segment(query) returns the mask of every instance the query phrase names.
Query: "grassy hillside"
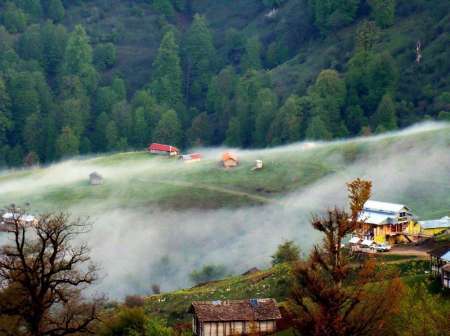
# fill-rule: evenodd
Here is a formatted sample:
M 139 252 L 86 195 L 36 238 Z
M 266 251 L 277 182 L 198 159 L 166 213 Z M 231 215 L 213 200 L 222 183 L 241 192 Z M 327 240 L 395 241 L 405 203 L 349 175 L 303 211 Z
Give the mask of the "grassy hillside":
M 228 170 L 221 168 L 219 161 L 222 149 L 204 149 L 205 159 L 197 163 L 186 163 L 173 159 L 152 156 L 145 152 L 132 152 L 72 160 L 47 167 L 38 167 L 30 170 L 4 171 L 0 178 L 0 203 L 4 205 L 12 203 L 20 204 L 29 203 L 34 209 L 68 208 L 81 204 L 99 204 L 100 209 L 118 205 L 124 208 L 144 207 L 154 205 L 169 209 L 236 207 L 250 205 L 270 204 L 285 205 L 290 201 L 286 198 L 293 192 L 299 192 L 328 177 L 348 179 L 357 171 L 362 175 L 381 157 L 385 157 L 386 165 L 392 164 L 392 157 L 398 150 L 398 166 L 386 171 L 386 175 L 408 174 L 408 169 L 414 170 L 414 165 L 437 164 L 435 175 L 412 177 L 413 182 L 402 192 L 403 196 L 392 194 L 386 198 L 408 204 L 421 216 L 441 216 L 448 213 L 449 195 L 449 186 L 439 172 L 446 167 L 445 157 L 441 157 L 443 166 L 438 162 L 426 162 L 431 158 L 416 156 L 421 149 L 430 148 L 434 152 L 446 151 L 450 141 L 450 127 L 442 125 L 433 129 L 415 132 L 329 143 L 308 143 L 258 151 L 236 151 L 242 163 L 236 168 Z M 88 175 L 94 170 L 105 176 L 105 183 L 100 186 L 89 186 Z M 262 159 L 265 167 L 260 171 L 252 171 L 255 159 Z M 377 185 L 375 180 L 375 192 L 379 189 L 390 189 L 387 185 Z

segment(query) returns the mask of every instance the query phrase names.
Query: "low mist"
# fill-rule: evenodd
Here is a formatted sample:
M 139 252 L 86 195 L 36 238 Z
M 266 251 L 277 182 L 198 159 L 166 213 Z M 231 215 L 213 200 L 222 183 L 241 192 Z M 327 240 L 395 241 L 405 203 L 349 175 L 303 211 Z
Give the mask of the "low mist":
M 122 298 L 126 295 L 137 294 L 150 294 L 152 284 L 159 284 L 163 291 L 189 286 L 189 273 L 207 264 L 221 264 L 227 267 L 230 274 L 239 274 L 254 266 L 267 267 L 277 246 L 285 240 L 294 240 L 305 254 L 320 240 L 320 235 L 311 228 L 309 222 L 312 215 L 335 205 L 342 207 L 346 206 L 346 182 L 358 177 L 373 180 L 373 198 L 378 200 L 405 203 L 420 213 L 433 206 L 450 212 L 449 197 L 436 199 L 435 195 L 450 195 L 450 149 L 448 124 L 426 123 L 401 132 L 380 136 L 328 143 L 301 143 L 273 149 L 250 151 L 237 151 L 241 158 L 250 160 L 260 155 L 287 153 L 291 155 L 320 148 L 353 142 L 378 142 L 391 137 L 397 140 L 385 146 L 376 146 L 368 153 L 345 164 L 344 168 L 330 174 L 303 188 L 265 205 L 211 210 L 164 210 L 154 206 L 130 208 L 125 204 L 114 203 L 114 199 L 106 199 L 108 211 L 96 211 L 103 204 L 80 203 L 67 210 L 74 214 L 81 212 L 91 214 L 92 231 L 85 237 L 92 249 L 92 257 L 101 267 L 102 278 L 95 290 L 106 294 L 112 298 Z M 53 185 L 69 184 L 86 178 L 89 173 L 100 168 L 94 159 L 85 160 L 72 160 L 37 171 L 37 176 L 29 175 L 0 181 L 0 199 L 4 199 L 6 194 L 13 195 L 25 192 L 30 192 Z M 101 173 L 112 179 L 121 179 L 140 173 L 158 170 L 175 171 L 182 168 L 177 163 L 161 165 L 160 160 L 101 168 Z M 198 149 L 209 159 L 218 159 L 224 148 Z M 440 135 L 424 141 L 419 138 L 428 131 L 434 131 L 442 128 Z M 343 161 L 342 155 L 337 152 L 335 160 Z M 203 169 L 194 166 L 185 169 Z M 5 172 L 3 176 L 17 173 Z

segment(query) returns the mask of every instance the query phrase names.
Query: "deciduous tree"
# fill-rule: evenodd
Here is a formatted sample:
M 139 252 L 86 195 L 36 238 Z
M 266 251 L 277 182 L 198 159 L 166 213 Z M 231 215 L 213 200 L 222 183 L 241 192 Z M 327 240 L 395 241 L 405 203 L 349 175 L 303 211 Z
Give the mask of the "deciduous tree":
M 308 259 L 297 264 L 294 271 L 295 282 L 292 294 L 292 312 L 295 316 L 294 322 L 296 332 L 300 335 L 327 336 L 362 335 L 366 336 L 383 334 L 389 319 L 397 312 L 399 303 L 403 290 L 403 286 L 400 280 L 385 273 L 379 272 L 373 260 L 366 261 L 354 267 L 348 254 L 341 246 L 343 238 L 361 227 L 362 223 L 359 218 L 359 214 L 371 193 L 371 182 L 358 179 L 348 184 L 349 200 L 349 211 L 336 208 L 328 210 L 323 216 L 314 216 L 312 220 L 312 226 L 324 235 L 322 243 L 314 247 Z
M 89 286 L 97 279 L 96 268 L 90 261 L 89 250 L 85 244 L 75 244 L 74 240 L 78 235 L 87 231 L 88 227 L 86 223 L 80 220 L 73 220 L 65 213 L 46 214 L 38 217 L 35 223 L 25 222 L 23 212 L 16 208 L 12 208 L 8 210 L 14 214 L 14 219 L 7 229 L 12 242 L 2 247 L 0 257 L 0 279 L 2 286 L 0 292 L 0 316 L 7 316 L 10 321 L 16 321 L 18 328 L 14 331 L 16 335 L 48 336 L 57 335 L 77 335 L 84 332 L 89 332 L 93 321 L 97 319 L 97 303 L 88 303 L 81 298 L 82 290 Z

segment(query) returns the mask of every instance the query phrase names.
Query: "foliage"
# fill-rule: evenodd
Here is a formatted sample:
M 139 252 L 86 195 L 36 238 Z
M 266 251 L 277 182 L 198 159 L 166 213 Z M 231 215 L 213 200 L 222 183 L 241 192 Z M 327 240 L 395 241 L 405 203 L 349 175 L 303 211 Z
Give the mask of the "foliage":
M 395 19 L 395 14 L 396 0 L 369 0 L 369 3 L 372 10 L 371 14 L 377 23 L 381 28 L 385 28 L 392 25 Z
M 89 228 L 86 223 L 79 220 L 71 220 L 67 214 L 59 213 L 42 215 L 37 219 L 37 223 L 25 223 L 24 213 L 16 208 L 7 210 L 12 213 L 14 219 L 8 230 L 12 238 L 10 243 L 2 247 L 0 258 L 0 279 L 3 285 L 0 294 L 0 316 L 6 316 L 17 319 L 19 330 L 15 331 L 15 335 L 51 335 L 56 332 L 61 335 L 70 335 L 92 331 L 92 322 L 98 318 L 98 303 L 89 303 L 82 300 L 81 291 L 97 280 L 96 268 L 90 261 L 89 251 L 87 246 L 83 244 L 74 244 L 75 238 Z
M 163 113 L 160 120 L 154 129 L 153 138 L 155 142 L 171 144 L 171 145 L 178 146 L 181 144 L 182 138 L 181 125 L 175 111 L 170 109 Z
M 195 270 L 189 274 L 189 276 L 192 282 L 196 284 L 200 284 L 215 280 L 217 280 L 223 278 L 226 274 L 226 269 L 224 266 L 220 265 L 206 265 L 202 268 L 198 270 Z
M 294 316 L 294 329 L 303 335 L 376 335 L 389 331 L 388 323 L 393 314 L 398 312 L 400 299 L 404 290 L 404 286 L 399 279 L 387 280 L 387 270 L 378 271 L 373 260 L 369 260 L 359 264 L 355 271 L 351 266 L 351 259 L 341 247 L 342 238 L 360 228 L 362 224 L 359 219 L 359 214 L 371 193 L 371 182 L 358 179 L 348 184 L 349 200 L 349 212 L 336 208 L 328 211 L 322 216 L 315 216 L 312 221 L 313 227 L 324 234 L 322 245 L 316 245 L 306 261 L 298 263 L 294 271 L 295 282 L 293 288 L 291 312 Z
M 116 61 L 117 56 L 116 55 L 116 49 L 113 43 L 107 43 L 105 44 L 101 44 L 96 47 L 94 51 L 93 57 L 93 61 L 96 66 L 98 70 L 104 70 L 109 69 L 113 67 Z
M 294 262 L 299 260 L 300 256 L 300 250 L 298 246 L 292 241 L 287 241 L 282 244 L 279 245 L 275 254 L 271 256 L 272 260 L 272 265 L 274 265 L 286 262 Z

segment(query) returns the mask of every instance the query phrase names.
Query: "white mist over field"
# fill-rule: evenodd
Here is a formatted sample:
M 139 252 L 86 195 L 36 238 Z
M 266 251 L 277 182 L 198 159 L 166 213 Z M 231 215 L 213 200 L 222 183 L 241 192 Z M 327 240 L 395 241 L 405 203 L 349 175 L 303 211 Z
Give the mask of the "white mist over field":
M 357 177 L 373 180 L 373 199 L 397 202 L 416 198 L 428 205 L 434 193 L 450 195 L 450 146 L 448 133 L 450 129 L 448 124 L 427 123 L 399 132 L 379 136 L 327 143 L 303 143 L 265 150 L 234 150 L 242 160 L 252 160 L 260 155 L 283 154 L 290 156 L 306 151 L 353 142 L 376 142 L 391 138 L 396 140 L 386 146 L 380 146 L 302 189 L 260 206 L 243 206 L 238 208 L 171 210 L 158 208 L 155 204 L 145 207 L 130 207 L 109 197 L 95 203 L 82 201 L 66 210 L 74 214 L 81 213 L 91 214 L 93 230 L 85 237 L 92 249 L 93 258 L 102 268 L 102 280 L 95 289 L 114 298 L 120 298 L 130 294 L 150 294 L 151 283 L 161 284 L 162 291 L 189 286 L 189 272 L 206 264 L 223 264 L 233 273 L 241 273 L 254 266 L 263 267 L 270 265 L 270 257 L 280 243 L 287 239 L 296 241 L 305 253 L 321 238 L 309 225 L 311 215 L 334 205 L 345 206 L 346 198 L 345 183 Z M 0 200 L 7 194 L 12 195 L 26 191 L 30 193 L 56 185 L 68 185 L 84 180 L 89 173 L 100 168 L 95 158 L 86 160 L 72 160 L 42 169 L 37 169 L 35 173 L 14 178 L 6 178 L 11 171 L 0 175 Z M 170 163 L 157 160 L 145 161 L 139 159 L 136 163 L 118 164 L 102 167 L 101 172 L 108 181 L 120 181 L 142 173 L 146 176 L 163 172 L 169 174 L 181 169 L 203 169 L 199 166 L 183 166 L 176 162 Z M 217 160 L 224 148 L 197 149 L 211 160 Z M 434 137 L 426 141 L 414 140 L 427 132 L 441 130 L 445 136 Z M 439 206 L 450 211 L 449 197 L 434 202 L 442 202 Z

